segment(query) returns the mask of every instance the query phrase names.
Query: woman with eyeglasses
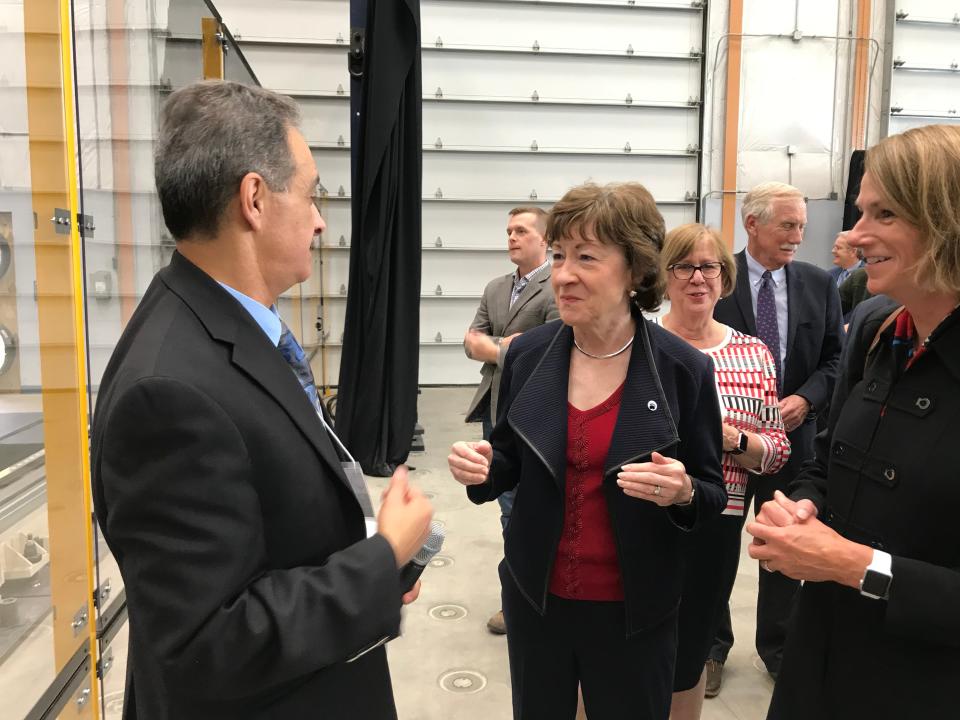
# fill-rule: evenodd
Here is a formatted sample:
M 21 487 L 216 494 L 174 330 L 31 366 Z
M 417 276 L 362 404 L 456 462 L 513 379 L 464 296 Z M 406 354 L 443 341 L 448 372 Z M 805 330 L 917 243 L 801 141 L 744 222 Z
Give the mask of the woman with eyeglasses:
M 773 357 L 763 341 L 735 330 L 713 319 L 714 308 L 719 299 L 733 292 L 736 284 L 736 264 L 718 232 L 701 224 L 686 224 L 667 233 L 661 258 L 667 277 L 666 294 L 670 301 L 670 311 L 657 320 L 662 326 L 712 358 L 722 419 L 723 450 L 722 467 L 728 502 L 722 515 L 704 524 L 687 538 L 687 565 L 678 620 L 678 644 L 671 720 L 693 720 L 700 717 L 705 687 L 705 664 L 725 602 L 734 585 L 740 552 L 741 518 L 745 511 L 744 498 L 750 474 L 770 474 L 780 469 L 790 456 L 790 448 L 778 406 L 776 369 Z

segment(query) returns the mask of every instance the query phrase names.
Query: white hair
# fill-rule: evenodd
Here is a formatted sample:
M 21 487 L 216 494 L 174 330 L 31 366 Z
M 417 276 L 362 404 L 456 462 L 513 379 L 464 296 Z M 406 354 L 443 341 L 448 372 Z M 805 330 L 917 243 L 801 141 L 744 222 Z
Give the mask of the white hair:
M 741 217 L 744 224 L 746 224 L 747 217 L 751 215 L 757 218 L 759 224 L 765 224 L 772 219 L 772 206 L 774 201 L 778 199 L 804 199 L 803 193 L 797 188 L 789 184 L 778 182 L 767 182 L 756 186 L 749 191 L 744 198 L 741 209 Z

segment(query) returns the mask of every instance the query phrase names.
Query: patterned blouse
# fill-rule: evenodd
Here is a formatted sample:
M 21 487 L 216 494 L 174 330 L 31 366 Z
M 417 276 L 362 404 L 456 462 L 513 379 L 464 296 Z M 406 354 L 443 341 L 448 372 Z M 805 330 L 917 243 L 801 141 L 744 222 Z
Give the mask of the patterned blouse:
M 730 453 L 724 453 L 722 463 L 725 486 L 728 494 L 728 503 L 722 514 L 740 516 L 744 515 L 744 502 L 749 473 L 772 474 L 780 470 L 790 457 L 791 447 L 784 428 L 778 405 L 776 370 L 773 357 L 765 344 L 757 338 L 727 327 L 726 337 L 717 346 L 700 350 L 712 358 L 715 369 L 715 377 L 723 421 L 741 430 L 758 434 L 763 446 L 763 453 L 759 470 L 749 471 L 738 463 Z M 658 317 L 654 322 L 662 325 Z

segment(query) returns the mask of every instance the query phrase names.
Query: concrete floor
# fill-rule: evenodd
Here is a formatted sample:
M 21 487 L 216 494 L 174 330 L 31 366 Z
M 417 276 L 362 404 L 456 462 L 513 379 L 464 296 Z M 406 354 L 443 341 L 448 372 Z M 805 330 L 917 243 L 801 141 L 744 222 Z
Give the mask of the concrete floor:
M 411 455 L 409 463 L 416 468 L 411 479 L 434 499 L 435 518 L 446 525 L 446 541 L 439 557 L 443 565 L 427 567 L 419 600 L 405 610 L 404 635 L 387 646 L 400 720 L 506 720 L 511 717 L 509 673 L 505 638 L 492 635 L 485 628 L 488 617 L 500 607 L 497 565 L 502 556 L 498 504 L 474 505 L 467 500 L 464 490 L 448 473 L 446 460 L 450 445 L 457 440 L 480 438 L 480 424 L 464 424 L 464 412 L 475 389 L 467 388 L 424 388 L 418 408 L 425 431 L 426 452 Z M 702 720 L 764 720 L 773 685 L 753 649 L 757 569 L 744 550 L 732 599 L 733 629 L 738 640 L 726 665 L 721 695 L 705 702 Z M 372 496 L 378 497 L 387 480 L 368 477 Z

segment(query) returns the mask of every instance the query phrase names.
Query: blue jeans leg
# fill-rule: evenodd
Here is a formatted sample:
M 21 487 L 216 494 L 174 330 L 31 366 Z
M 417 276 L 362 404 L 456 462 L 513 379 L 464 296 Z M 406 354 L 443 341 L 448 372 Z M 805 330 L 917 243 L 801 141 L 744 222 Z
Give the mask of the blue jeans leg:
M 505 532 L 512 510 L 515 494 L 515 490 L 511 490 L 503 493 L 498 498 L 498 503 L 501 509 L 501 521 L 502 531 Z M 489 441 L 493 426 L 490 416 L 489 407 L 483 416 L 482 421 L 483 438 Z

